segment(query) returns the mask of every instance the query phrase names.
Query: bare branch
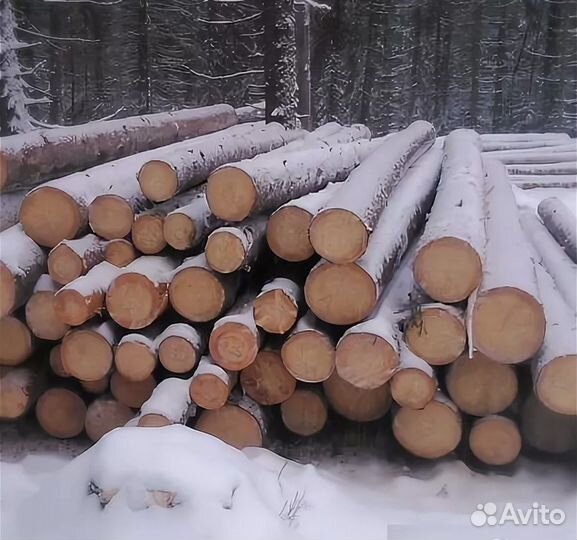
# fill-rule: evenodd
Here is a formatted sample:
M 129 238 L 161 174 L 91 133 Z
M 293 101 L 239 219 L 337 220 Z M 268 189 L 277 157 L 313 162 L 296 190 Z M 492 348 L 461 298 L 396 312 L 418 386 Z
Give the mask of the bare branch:
M 200 18 L 197 19 L 198 21 L 206 24 L 223 25 L 234 24 L 246 22 L 259 18 L 262 14 L 262 11 L 254 14 L 240 19 L 230 20 L 208 20 Z
M 194 70 L 187 66 L 182 66 L 187 70 L 193 74 L 200 77 L 205 78 L 209 80 L 218 80 L 229 79 L 241 76 L 259 74 L 263 74 L 265 70 L 259 69 L 249 70 L 230 74 L 215 76 L 210 75 L 201 73 Z

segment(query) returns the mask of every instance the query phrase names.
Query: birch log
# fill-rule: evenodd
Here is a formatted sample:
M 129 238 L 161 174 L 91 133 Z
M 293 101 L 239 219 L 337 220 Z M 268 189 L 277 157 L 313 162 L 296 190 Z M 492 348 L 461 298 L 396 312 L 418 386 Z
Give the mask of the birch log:
M 551 234 L 574 262 L 577 263 L 577 220 L 574 214 L 558 198 L 552 197 L 541 201 L 538 206 L 538 213 L 547 228 Z
M 479 147 L 479 135 L 471 130 L 454 130 L 445 140 L 444 152 L 445 156 L 436 198 L 426 225 L 414 265 L 415 280 L 428 296 L 440 302 L 452 303 L 465 300 L 479 284 L 482 276 L 481 260 L 484 242 L 483 219 L 484 182 L 483 167 Z
M 316 391 L 316 387 L 303 386 L 297 388 L 291 396 L 280 405 L 281 415 L 283 423 L 288 430 L 302 437 L 306 437 L 314 435 L 322 431 L 328 420 L 328 407 L 326 401 L 323 397 L 321 392 Z
M 8 315 L 0 319 L 0 341 L 2 345 L 0 348 L 0 366 L 17 366 L 25 362 L 31 355 L 35 348 L 36 344 L 32 334 L 27 325 L 19 319 L 13 316 Z
M 513 175 L 577 175 L 577 162 L 572 162 L 555 163 L 535 164 L 530 164 L 522 165 L 524 164 L 506 165 L 508 174 Z
M 505 143 L 510 142 L 527 142 L 551 139 L 559 141 L 559 144 L 563 144 L 571 139 L 567 133 L 491 133 L 489 134 L 481 134 L 481 139 L 483 143 L 496 142 L 501 142 Z
M 254 316 L 256 324 L 265 331 L 272 334 L 284 334 L 293 327 L 297 319 L 299 311 L 301 311 L 304 303 L 304 297 L 302 289 L 293 281 L 286 278 L 277 278 L 264 285 L 254 301 Z
M 96 399 L 88 406 L 85 419 L 84 428 L 89 439 L 96 442 L 107 433 L 119 427 L 123 427 L 135 415 L 130 408 L 114 399 L 112 396 L 106 395 Z
M 28 191 L 27 188 L 23 190 L 17 191 L 10 193 L 0 193 L 0 232 L 18 223 L 21 204 Z
M 195 412 L 195 407 L 190 398 L 189 393 L 190 379 L 169 378 L 162 381 L 154 390 L 151 396 L 141 407 L 138 419 L 138 426 L 143 427 L 160 427 L 165 425 L 178 424 L 185 424 L 190 416 L 194 416 Z
M 201 355 L 206 350 L 208 339 L 208 332 L 204 329 L 198 329 L 184 323 L 176 323 L 168 326 L 156 339 L 156 343 L 160 363 L 169 371 L 173 373 L 186 373 L 192 370 L 196 365 Z
M 23 416 L 33 405 L 42 385 L 42 379 L 39 372 L 27 367 L 8 368 L 4 367 L 0 367 L 0 420 L 4 420 L 13 421 Z
M 105 248 L 105 260 L 111 264 L 118 267 L 125 267 L 137 258 L 138 255 L 133 245 L 128 240 L 122 239 L 116 239 L 108 241 Z
M 362 256 L 367 249 L 369 237 L 377 223 L 393 191 L 411 164 L 428 150 L 435 141 L 435 132 L 433 126 L 423 121 L 417 121 L 404 130 L 387 139 L 350 174 L 347 180 L 331 198 L 325 208 L 313 218 L 309 231 L 311 244 L 319 255 L 331 262 L 343 264 L 354 262 Z
M 540 188 L 549 188 L 572 189 L 577 188 L 577 175 L 557 175 L 553 176 L 541 175 L 510 175 L 509 177 L 512 184 L 518 188 L 526 190 Z
M 198 367 L 190 381 L 189 391 L 192 402 L 206 410 L 211 410 L 218 409 L 224 406 L 228 400 L 231 393 L 238 380 L 238 372 L 234 372 L 226 370 L 219 366 L 208 355 L 201 358 Z
M 473 424 L 469 433 L 468 442 L 470 448 L 474 456 L 484 463 L 493 466 L 503 466 L 514 462 L 519 455 L 522 445 L 522 440 L 519 428 L 513 420 L 503 416 L 493 415 L 476 420 Z
M 544 137 L 538 139 L 528 140 L 519 140 L 515 141 L 509 140 L 493 141 L 489 141 L 484 138 L 482 140 L 482 148 L 483 152 L 487 152 L 511 150 L 519 150 L 549 147 L 554 147 L 563 144 L 569 144 L 569 138 L 556 136 Z
M 574 146 L 573 151 L 561 152 L 548 152 L 543 149 L 536 149 L 532 152 L 522 151 L 518 152 L 514 151 L 492 152 L 484 153 L 483 156 L 489 158 L 496 159 L 507 165 L 547 164 L 556 163 L 577 162 L 577 153 Z
M 56 304 L 55 295 L 60 286 L 51 279 L 49 275 L 43 274 L 39 279 L 34 288 L 34 292 L 26 304 L 25 310 L 26 324 L 35 336 L 41 339 L 56 341 L 61 339 L 69 329 L 69 325 L 61 320 Z
M 125 378 L 131 381 L 138 382 L 143 381 L 150 377 L 156 368 L 158 359 L 158 347 L 156 339 L 160 332 L 160 327 L 157 325 L 153 325 L 136 333 L 130 333 L 123 336 L 118 343 L 115 349 L 114 356 L 114 362 L 116 370 Z
M 20 225 L 15 225 L 0 233 L 0 317 L 7 315 L 24 304 L 32 293 L 35 284 L 46 268 L 46 256 L 40 247 L 30 238 L 24 232 Z
M 156 381 L 151 375 L 140 381 L 133 381 L 124 377 L 119 372 L 113 372 L 110 381 L 110 390 L 115 399 L 121 403 L 133 409 L 139 409 L 145 401 L 149 399 L 156 385 Z
M 54 387 L 45 391 L 39 398 L 36 404 L 35 411 L 38 422 L 43 430 L 48 434 L 53 437 L 64 439 L 75 437 L 81 434 L 84 429 L 85 418 L 87 409 L 84 400 L 76 393 L 66 388 Z
M 469 337 L 474 347 L 491 359 L 505 363 L 518 363 L 532 357 L 540 349 L 545 333 L 545 317 L 539 297 L 534 270 L 530 255 L 530 246 L 521 228 L 516 202 L 502 164 L 493 160 L 484 160 L 486 175 L 486 219 L 485 223 L 486 241 L 483 277 L 478 293 L 472 298 L 470 311 L 471 317 Z
M 64 285 L 85 274 L 93 267 L 104 260 L 106 243 L 105 241 L 95 235 L 89 234 L 82 238 L 75 240 L 64 240 L 51 250 L 48 256 L 48 271 L 52 279 L 57 283 Z

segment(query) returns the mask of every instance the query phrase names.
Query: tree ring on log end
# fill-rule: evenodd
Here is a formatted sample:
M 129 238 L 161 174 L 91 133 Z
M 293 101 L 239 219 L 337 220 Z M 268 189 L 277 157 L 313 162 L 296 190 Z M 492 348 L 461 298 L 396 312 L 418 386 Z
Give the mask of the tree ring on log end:
M 263 434 L 260 426 L 258 422 L 250 413 L 235 405 L 227 404 L 219 409 L 206 411 L 202 412 L 195 426 L 197 430 L 214 436 L 239 450 L 248 447 L 261 447 L 263 443 Z
M 298 389 L 280 406 L 282 419 L 285 426 L 292 432 L 302 436 L 311 436 L 321 431 L 325 425 L 328 417 L 327 408 L 321 396 L 315 392 L 305 389 Z
M 122 239 L 114 239 L 107 243 L 105 250 L 105 260 L 111 264 L 118 267 L 124 267 L 126 266 L 136 259 L 136 251 L 133 245 L 129 241 Z
M 469 446 L 473 454 L 481 461 L 489 465 L 498 466 L 505 465 L 513 462 L 518 456 L 520 452 L 522 444 L 521 436 L 517 425 L 510 419 L 500 416 L 493 416 L 480 419 L 475 422 L 469 434 Z
M 158 354 L 160 362 L 168 371 L 175 373 L 186 373 L 194 368 L 198 359 L 198 354 L 194 347 L 184 338 L 177 336 L 170 336 L 163 340 L 158 349 Z
M 273 253 L 284 260 L 291 262 L 299 262 L 304 261 L 313 256 L 315 252 L 309 238 L 309 229 L 312 218 L 311 214 L 307 211 L 298 207 L 289 205 L 274 212 L 271 216 L 267 224 L 266 236 L 268 244 Z
M 93 301 L 87 301 L 88 297 L 85 298 L 81 293 L 73 289 L 65 289 L 60 291 L 55 296 L 55 309 L 62 321 L 72 326 L 78 326 L 84 323 L 94 314 L 90 308 Z M 97 292 L 96 294 L 104 301 L 103 293 Z M 95 298 L 92 295 L 90 299 Z
M 7 420 L 13 420 L 22 416 L 27 410 L 31 400 L 30 393 L 31 389 L 29 383 L 22 384 L 18 378 L 14 379 L 7 377 L 0 378 L 0 419 Z
M 25 311 L 27 324 L 34 335 L 42 339 L 55 341 L 61 339 L 69 329 L 69 325 L 60 318 L 54 293 L 51 291 L 40 291 L 33 294 L 26 304 Z
M 173 213 L 165 217 L 163 228 L 164 236 L 167 243 L 173 248 L 179 250 L 185 250 L 191 248 L 193 244 L 193 240 L 196 236 L 196 228 L 192 219 L 187 215 L 180 213 Z
M 143 381 L 151 375 L 156 366 L 156 355 L 152 353 L 147 345 L 134 341 L 126 341 L 118 345 L 115 352 L 114 361 L 117 371 L 126 379 L 137 382 Z
M 12 310 L 16 301 L 16 285 L 14 277 L 6 265 L 0 260 L 0 317 L 3 317 L 9 314 Z
M 236 222 L 240 222 L 249 216 L 256 203 L 257 197 L 257 192 L 252 179 L 249 175 L 240 169 L 235 167 L 223 167 L 214 172 L 209 176 L 206 195 L 208 204 L 212 213 L 222 220 Z
M 230 389 L 228 384 L 214 373 L 203 373 L 193 377 L 189 389 L 189 394 L 193 402 L 200 407 L 207 410 L 211 410 L 218 409 L 224 406 L 228 400 Z
M 235 371 L 239 371 L 250 365 L 256 357 L 259 346 L 259 342 L 258 335 L 243 324 L 235 322 L 225 322 L 212 330 L 209 340 L 209 348 L 211 356 L 216 363 L 225 369 Z
M 132 225 L 132 240 L 136 248 L 144 254 L 151 255 L 157 254 L 165 248 L 167 244 L 164 237 L 163 218 L 155 215 L 142 215 L 137 217 Z
M 241 268 L 245 260 L 246 255 L 244 246 L 240 238 L 228 231 L 217 231 L 210 235 L 207 241 L 205 249 L 205 254 L 207 262 L 212 269 L 220 273 L 231 273 Z
M 36 416 L 40 425 L 44 431 L 53 437 L 60 438 L 71 438 L 77 436 L 83 431 L 84 427 L 86 412 L 86 406 L 82 398 L 75 393 L 67 389 L 61 388 L 51 388 L 41 395 L 36 405 Z
M 397 372 L 393 377 L 391 381 L 391 391 L 393 399 L 402 407 L 414 409 L 421 409 L 432 400 L 435 394 L 437 387 L 436 380 L 420 369 L 416 368 L 406 368 Z
M 281 289 L 274 289 L 259 295 L 254 301 L 254 316 L 256 324 L 268 333 L 279 334 L 284 334 L 293 326 L 296 321 L 298 312 L 298 307 L 292 297 Z
M 321 333 L 314 330 L 307 330 L 289 337 L 283 345 L 281 351 L 283 362 L 288 371 L 299 381 L 311 383 L 317 383 L 325 381 L 333 373 L 335 365 L 335 349 L 329 338 Z
M 149 200 L 157 203 L 166 201 L 172 198 L 176 193 L 178 188 L 177 175 L 173 168 L 168 164 L 160 160 L 151 160 L 144 164 L 141 168 L 138 174 L 138 180 L 142 191 Z
M 28 327 L 21 321 L 15 317 L 7 316 L 0 319 L 0 341 L 1 345 L 0 352 L 0 365 L 7 366 L 15 366 L 24 362 L 31 355 L 33 344 L 32 336 Z
M 547 407 L 553 411 L 561 414 L 570 415 L 577 415 L 577 355 L 568 355 L 555 358 L 547 363 L 540 371 L 536 381 L 535 390 L 541 402 Z
M 128 202 L 119 196 L 115 195 L 102 195 L 97 197 L 89 206 L 89 224 L 94 233 L 103 238 L 109 240 L 124 238 L 131 232 L 134 218 L 134 213 Z
M 85 330 L 79 329 L 69 333 L 63 338 L 61 352 L 64 369 L 72 376 L 82 381 L 96 381 L 105 377 L 109 372 L 113 363 L 113 354 L 112 349 L 108 341 L 101 335 L 91 330 Z
M 48 271 L 51 278 L 56 282 L 62 285 L 66 285 L 83 274 L 85 270 L 82 258 L 67 245 L 62 244 L 55 247 L 50 253 L 48 257 Z

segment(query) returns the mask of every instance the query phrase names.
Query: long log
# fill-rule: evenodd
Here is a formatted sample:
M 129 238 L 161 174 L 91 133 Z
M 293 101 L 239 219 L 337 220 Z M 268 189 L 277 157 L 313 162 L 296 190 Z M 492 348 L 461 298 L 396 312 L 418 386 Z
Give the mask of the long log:
M 51 279 L 49 275 L 43 274 L 39 279 L 34 288 L 34 292 L 26 304 L 25 310 L 26 324 L 37 338 L 53 341 L 61 340 L 69 329 L 69 325 L 60 318 L 55 299 L 55 294 L 61 287 Z
M 192 402 L 206 410 L 211 410 L 218 409 L 224 406 L 228 400 L 231 393 L 238 380 L 238 372 L 234 372 L 226 370 L 216 364 L 210 356 L 205 356 L 200 359 L 199 365 L 190 381 L 189 391 Z
M 170 257 L 150 256 L 143 256 L 121 269 L 111 283 L 106 294 L 106 308 L 111 318 L 121 326 L 128 329 L 141 329 L 151 324 L 161 316 L 168 307 L 168 289 L 172 274 L 178 264 L 177 260 Z
M 449 395 L 458 407 L 465 413 L 476 416 L 485 416 L 500 413 L 509 407 L 514 401 L 517 395 L 518 387 L 517 375 L 513 366 L 494 361 L 479 352 L 475 352 L 471 359 L 465 352 L 455 362 L 450 365 L 446 377 L 446 384 Z
M 297 319 L 299 312 L 301 312 L 304 304 L 304 295 L 302 289 L 293 281 L 286 278 L 276 278 L 264 285 L 254 301 L 254 316 L 256 324 L 265 331 L 272 334 L 284 334 L 293 327 Z
M 175 269 L 169 289 L 169 295 L 170 303 L 174 310 L 186 319 L 192 322 L 206 322 L 216 319 L 233 304 L 240 285 L 240 275 L 236 273 L 226 275 L 215 272 L 208 266 L 204 252 L 203 254 L 186 259 L 180 266 Z
M 131 409 L 127 406 L 117 401 L 111 396 L 103 396 L 94 400 L 87 408 L 84 427 L 87 435 L 92 442 L 96 442 L 106 434 L 116 428 L 124 426 L 134 415 Z
M 324 209 L 313 218 L 309 233 L 312 246 L 319 255 L 330 262 L 344 264 L 353 262 L 361 258 L 367 249 L 369 239 L 393 191 L 410 166 L 431 147 L 435 139 L 435 131 L 432 125 L 423 121 L 417 121 L 404 130 L 388 138 L 350 174 L 347 180 L 331 198 Z
M 84 429 L 85 418 L 87 409 L 84 400 L 75 392 L 66 388 L 57 387 L 53 387 L 44 392 L 37 401 L 35 411 L 38 422 L 43 430 L 52 437 L 63 439 L 75 437 L 81 434 Z
M 484 138 L 482 140 L 482 148 L 483 152 L 487 152 L 513 150 L 519 150 L 549 147 L 553 147 L 570 143 L 569 142 L 568 138 L 555 136 L 550 137 L 546 137 L 530 140 L 519 140 L 515 141 L 509 140 L 493 141 L 489 141 Z
M 82 238 L 75 240 L 64 240 L 51 250 L 48 256 L 48 271 L 52 279 L 59 284 L 64 285 L 85 274 L 93 267 L 104 260 L 106 243 L 105 241 L 95 235 L 89 234 Z
M 577 162 L 573 161 L 573 162 L 552 163 L 540 164 L 527 164 L 525 165 L 521 164 L 507 165 L 506 167 L 509 175 L 528 175 L 532 176 L 543 175 L 577 175 Z
M 28 192 L 28 188 L 23 190 L 17 191 L 10 193 L 3 193 L 0 197 L 0 232 L 9 228 L 18 223 L 21 204 Z
M 125 239 L 114 239 L 107 242 L 105 249 L 105 253 L 104 257 L 106 261 L 118 267 L 124 267 L 131 263 L 139 256 L 132 243 Z
M 12 368 L 0 367 L 0 420 L 15 420 L 23 416 L 33 405 L 42 385 L 42 378 L 39 372 L 28 367 L 22 367 Z
M 20 225 L 15 225 L 0 233 L 0 317 L 7 315 L 24 304 L 32 293 L 35 284 L 46 268 L 46 256 L 40 247 L 29 237 L 25 233 Z
M 520 431 L 517 425 L 512 419 L 502 416 L 495 415 L 478 419 L 473 424 L 469 433 L 468 442 L 470 448 L 474 456 L 482 462 L 492 466 L 500 466 L 512 463 L 516 460 L 521 450 L 522 442 Z
M 35 349 L 36 343 L 32 334 L 28 326 L 17 317 L 8 315 L 0 319 L 0 341 L 2 345 L 0 348 L 0 366 L 18 366 L 27 360 Z
M 570 138 L 568 134 L 564 133 L 491 133 L 489 134 L 481 134 L 480 137 L 483 142 L 507 142 L 530 141 L 534 141 L 551 139 L 555 139 L 559 140 L 559 144 L 563 144 L 564 142 L 568 142 Z
M 205 252 L 207 263 L 215 271 L 226 274 L 231 273 L 243 268 L 250 269 L 256 262 L 265 244 L 265 237 L 267 221 L 267 216 L 256 216 L 245 221 L 237 226 L 230 226 L 220 227 L 209 234 L 206 245 Z
M 485 159 L 484 164 L 487 175 L 486 205 L 487 215 L 485 222 L 486 240 L 482 281 L 478 293 L 471 298 L 470 309 L 469 340 L 474 347 L 490 358 L 505 363 L 519 363 L 533 356 L 540 349 L 545 333 L 545 319 L 536 283 L 535 274 L 530 256 L 530 245 L 521 228 L 516 202 L 503 165 L 497 161 Z
M 194 109 L 185 109 L 170 113 L 161 113 L 55 129 L 40 130 L 29 133 L 3 138 L 0 154 L 0 191 L 34 186 L 50 178 L 88 168 L 108 161 L 222 129 L 238 123 L 233 107 L 224 104 Z
M 116 370 L 125 378 L 131 381 L 140 382 L 145 380 L 151 376 L 157 366 L 158 358 L 158 349 L 156 339 L 160 332 L 158 325 L 153 325 L 137 333 L 130 333 L 123 336 L 118 343 L 115 349 L 114 356 L 114 362 Z
M 118 372 L 114 372 L 110 379 L 110 390 L 115 399 L 121 403 L 133 409 L 139 409 L 150 397 L 156 385 L 156 381 L 151 375 L 144 379 L 139 381 L 135 381 L 125 378 Z
M 198 329 L 184 323 L 176 323 L 169 326 L 156 337 L 156 346 L 158 350 L 158 357 L 161 364 L 169 371 L 173 373 L 186 373 L 190 371 L 195 367 L 199 360 L 201 355 L 206 349 L 208 341 L 208 332 L 204 329 Z
M 444 152 L 445 156 L 436 198 L 422 236 L 414 266 L 415 280 L 428 296 L 440 302 L 453 303 L 466 299 L 479 284 L 482 276 L 482 266 L 481 261 L 484 241 L 483 220 L 484 182 L 483 167 L 479 147 L 479 135 L 471 130 L 454 130 L 445 140 Z
M 281 415 L 283 423 L 288 430 L 297 435 L 304 437 L 312 436 L 322 431 L 327 422 L 328 416 L 328 406 L 321 392 L 316 391 L 316 387 L 303 386 L 297 388 L 291 396 L 280 405 Z
M 512 185 L 520 189 L 526 190 L 542 188 L 549 188 L 572 189 L 577 188 L 577 176 L 573 175 L 567 175 L 547 176 L 536 175 L 532 176 L 509 176 Z
M 577 263 L 577 220 L 574 213 L 557 198 L 551 197 L 541 201 L 538 206 L 537 211 L 544 224 L 551 234 L 574 262 Z
M 159 427 L 174 424 L 185 424 L 190 416 L 194 416 L 195 412 L 195 407 L 190 398 L 189 391 L 190 379 L 168 378 L 157 385 L 149 399 L 142 405 L 138 418 L 137 425 L 141 427 Z
M 491 152 L 483 153 L 483 156 L 496 159 L 507 165 L 547 164 L 552 163 L 556 163 L 573 162 L 577 161 L 577 153 L 574 146 L 573 151 L 561 152 L 548 152 L 537 149 L 533 152 L 517 152 L 513 151 L 495 152 Z
M 347 325 L 354 324 L 368 317 L 375 307 L 383 289 L 391 279 L 396 268 L 408 245 L 422 226 L 434 198 L 441 165 L 442 150 L 436 145 L 411 167 L 392 195 L 371 236 L 364 256 L 352 264 L 333 264 L 323 260 L 310 272 L 305 284 L 305 295 L 307 303 L 316 316 L 330 324 Z

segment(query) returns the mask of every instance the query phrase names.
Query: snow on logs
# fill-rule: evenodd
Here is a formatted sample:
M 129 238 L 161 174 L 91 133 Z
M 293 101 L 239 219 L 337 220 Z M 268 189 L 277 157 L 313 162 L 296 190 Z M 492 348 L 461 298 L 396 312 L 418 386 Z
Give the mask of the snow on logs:
M 535 274 L 530 255 L 530 245 L 520 225 L 517 205 L 503 166 L 500 162 L 485 159 L 486 180 L 485 255 L 483 263 L 483 277 L 477 294 L 472 297 L 470 311 L 471 317 L 469 338 L 476 349 L 496 361 L 513 364 L 523 362 L 536 354 L 543 342 L 545 331 L 545 318 L 538 291 Z
M 238 372 L 230 371 L 224 369 L 215 363 L 210 356 L 202 357 L 196 370 L 190 381 L 189 391 L 192 402 L 206 410 L 211 410 L 218 409 L 224 406 L 228 400 L 231 393 L 238 380 Z
M 516 140 L 510 139 L 492 140 L 488 140 L 485 134 L 481 136 L 482 150 L 484 152 L 519 150 L 533 149 L 537 148 L 552 147 L 569 144 L 571 139 L 565 134 L 553 134 L 550 136 L 545 136 L 531 139 L 527 138 L 523 140 L 519 138 Z
M 106 241 L 93 234 L 90 234 L 76 240 L 64 240 L 52 249 L 48 256 L 48 272 L 53 280 L 57 283 L 64 285 L 85 274 L 93 267 L 104 260 L 105 254 Z
M 206 330 L 201 330 L 184 323 L 175 323 L 170 325 L 156 337 L 156 346 L 158 350 L 158 357 L 161 364 L 169 371 L 173 373 L 186 373 L 192 370 L 196 365 L 201 355 L 206 348 L 208 340 L 208 334 Z
M 123 336 L 116 347 L 114 353 L 114 364 L 117 371 L 125 378 L 131 381 L 143 381 L 152 375 L 157 365 L 158 359 L 158 349 L 156 338 L 159 334 L 160 330 L 158 326 L 154 325 L 136 333 L 130 333 Z
M 544 199 L 540 202 L 537 209 L 538 213 L 544 224 L 555 239 L 564 250 L 574 263 L 577 263 L 577 221 L 575 216 L 566 205 L 565 205 L 557 198 L 552 197 Z
M 2 344 L 0 348 L 0 366 L 18 366 L 27 360 L 31 355 L 35 348 L 36 344 L 34 337 L 26 324 L 16 317 L 10 315 L 0 318 L 0 343 Z
M 469 446 L 474 456 L 482 462 L 492 466 L 500 466 L 510 464 L 516 460 L 521 450 L 522 442 L 521 434 L 518 425 L 511 419 L 503 416 L 493 415 L 478 419 L 474 422 L 470 430 L 468 438 Z
M 137 425 L 141 427 L 160 427 L 173 424 L 185 424 L 190 416 L 194 416 L 195 407 L 190 398 L 189 391 L 190 379 L 168 378 L 158 384 L 150 397 L 141 407 L 137 421 Z
M 465 300 L 479 284 L 482 276 L 482 265 L 481 260 L 484 241 L 483 221 L 484 213 L 484 182 L 483 167 L 479 147 L 479 135 L 471 130 L 460 129 L 452 132 L 445 138 L 444 149 L 445 157 L 437 193 L 421 239 L 414 265 L 415 281 L 428 296 L 440 302 L 453 303 Z
M 552 163 L 538 164 L 514 164 L 506 166 L 508 174 L 513 175 L 527 175 L 531 176 L 546 175 L 577 175 L 577 162 L 573 161 L 573 162 Z
M 369 238 L 394 189 L 413 162 L 428 150 L 435 141 L 435 131 L 432 125 L 424 121 L 417 121 L 404 130 L 384 140 L 381 145 L 365 158 L 330 199 L 324 209 L 313 218 L 309 231 L 311 244 L 320 256 L 333 263 L 351 263 L 359 259 L 366 251 Z
M 233 109 L 230 105 L 221 104 L 207 107 L 97 122 L 76 126 L 41 130 L 3 138 L 0 154 L 0 191 L 16 189 L 23 186 L 31 187 L 50 178 L 95 166 L 101 163 L 226 128 L 239 122 Z
M 46 264 L 46 257 L 42 249 L 29 237 L 25 233 L 20 225 L 15 225 L 0 233 L 0 317 L 7 315 L 25 303 L 32 293 L 35 284 L 40 276 L 45 272 Z
M 310 309 L 322 320 L 332 324 L 349 325 L 363 320 L 374 310 L 381 292 L 391 279 L 396 268 L 408 245 L 422 225 L 433 201 L 441 166 L 442 150 L 436 145 L 410 168 L 391 196 L 370 238 L 364 255 L 354 263 L 344 264 L 334 264 L 322 259 L 308 276 L 305 285 L 305 296 Z
M 484 156 L 498 160 L 507 165 L 546 164 L 550 164 L 570 162 L 577 162 L 577 152 L 575 152 L 575 146 L 573 146 L 573 151 L 561 152 L 546 152 L 539 149 L 532 151 L 522 151 L 518 152 L 514 151 L 492 152 L 485 153 Z
M 69 325 L 60 318 L 55 297 L 56 293 L 61 287 L 51 279 L 49 275 L 43 274 L 37 282 L 34 288 L 33 293 L 26 304 L 25 310 L 26 324 L 35 336 L 41 339 L 54 341 L 61 340 L 69 329 Z
M 480 135 L 482 143 L 504 143 L 525 142 L 529 142 L 543 140 L 551 140 L 558 141 L 558 144 L 566 144 L 570 139 L 569 135 L 564 133 L 553 133 L 498 133 L 482 134 Z
M 520 189 L 524 189 L 526 190 L 538 188 L 557 188 L 572 189 L 577 188 L 577 175 L 510 175 L 509 177 L 512 184 Z
M 284 334 L 293 327 L 297 319 L 299 311 L 303 307 L 304 301 L 304 296 L 301 288 L 293 281 L 286 278 L 277 278 L 264 285 L 254 301 L 254 316 L 256 324 L 265 331 L 272 334 Z
M 324 427 L 328 419 L 328 406 L 322 394 L 315 386 L 304 385 L 297 388 L 291 396 L 285 401 L 280 406 L 282 422 L 288 430 L 297 435 L 304 437 L 312 436 L 321 431 Z
M 35 411 L 38 422 L 43 430 L 52 437 L 63 439 L 77 436 L 84 430 L 84 426 L 87 408 L 83 399 L 75 392 L 66 388 L 58 387 L 54 387 L 45 391 L 39 398 L 36 404 Z
M 0 232 L 9 228 L 18 223 L 20 207 L 22 202 L 28 191 L 28 189 L 22 190 L 10 193 L 3 193 L 0 197 Z

